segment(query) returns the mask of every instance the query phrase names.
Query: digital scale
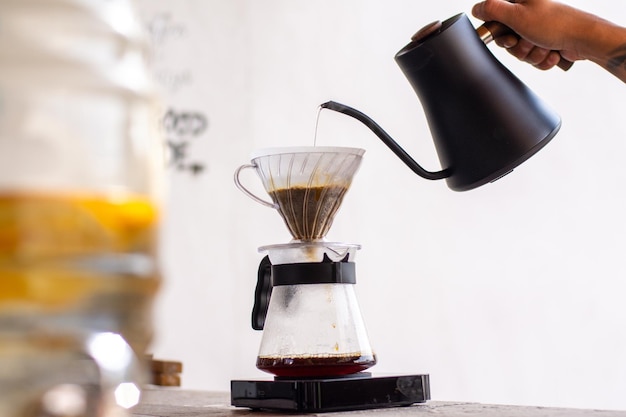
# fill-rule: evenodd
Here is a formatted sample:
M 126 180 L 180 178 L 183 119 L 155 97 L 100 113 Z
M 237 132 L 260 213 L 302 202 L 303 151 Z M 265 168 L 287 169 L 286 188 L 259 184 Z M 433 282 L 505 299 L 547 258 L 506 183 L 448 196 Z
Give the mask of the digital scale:
M 422 403 L 430 399 L 429 375 L 423 374 L 396 376 L 373 376 L 368 371 L 347 376 L 321 379 L 283 378 L 277 377 L 273 380 L 231 380 L 231 405 L 259 410 L 289 411 L 306 413 L 344 411 L 407 406 L 417 403 Z

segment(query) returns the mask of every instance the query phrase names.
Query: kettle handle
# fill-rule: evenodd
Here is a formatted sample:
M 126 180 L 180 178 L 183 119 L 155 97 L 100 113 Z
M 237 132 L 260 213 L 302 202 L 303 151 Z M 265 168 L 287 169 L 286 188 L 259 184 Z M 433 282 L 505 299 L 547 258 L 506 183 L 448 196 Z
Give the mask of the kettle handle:
M 513 30 L 501 23 L 494 21 L 485 22 L 485 23 L 476 29 L 477 34 L 485 44 L 487 44 L 497 37 L 510 34 L 514 35 L 519 37 Z M 568 70 L 573 66 L 573 62 L 561 57 L 559 62 L 557 64 L 558 67 L 564 71 Z
M 448 178 L 451 174 L 450 169 L 445 169 L 435 172 L 428 171 L 423 168 L 393 139 L 373 120 L 362 112 L 348 106 L 333 101 L 329 101 L 320 105 L 320 107 L 339 112 L 348 115 L 360 121 L 379 137 L 383 142 L 388 147 L 415 173 L 426 179 L 433 180 Z

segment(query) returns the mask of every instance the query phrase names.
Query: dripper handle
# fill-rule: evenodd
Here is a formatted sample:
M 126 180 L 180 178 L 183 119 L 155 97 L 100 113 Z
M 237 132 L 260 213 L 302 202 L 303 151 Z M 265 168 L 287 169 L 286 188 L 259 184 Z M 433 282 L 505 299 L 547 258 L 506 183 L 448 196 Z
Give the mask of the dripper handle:
M 255 201 L 269 208 L 278 209 L 278 205 L 267 201 L 262 199 L 251 192 L 246 188 L 243 185 L 240 181 L 239 176 L 241 172 L 245 169 L 252 168 L 256 168 L 256 165 L 252 164 L 246 164 L 239 166 L 236 170 L 234 174 L 234 181 L 237 188 L 249 197 Z

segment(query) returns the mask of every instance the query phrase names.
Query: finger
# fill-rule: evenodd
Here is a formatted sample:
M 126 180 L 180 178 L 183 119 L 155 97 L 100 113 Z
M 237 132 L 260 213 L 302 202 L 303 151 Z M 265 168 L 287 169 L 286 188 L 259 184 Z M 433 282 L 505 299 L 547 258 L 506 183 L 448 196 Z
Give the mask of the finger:
M 498 21 L 507 24 L 508 21 L 515 16 L 515 4 L 505 0 L 485 0 L 474 5 L 472 9 L 472 13 L 475 17 L 484 21 Z
M 549 56 L 551 51 L 547 49 L 538 47 L 533 47 L 530 51 L 526 56 L 525 61 L 535 66 L 537 66 L 545 61 Z
M 472 9 L 472 15 L 477 18 L 483 20 L 487 20 L 486 15 L 485 7 L 485 2 L 482 2 L 475 4 Z
M 535 46 L 535 45 L 522 38 L 518 40 L 517 44 L 507 49 L 509 53 L 510 53 L 517 58 L 521 60 L 526 61 L 527 56 L 528 56 Z
M 505 36 L 500 36 L 494 39 L 494 42 L 499 46 L 507 49 L 510 48 L 514 47 L 518 43 L 519 39 L 516 35 L 503 35 Z
M 535 64 L 535 67 L 542 70 L 547 70 L 552 68 L 557 65 L 560 61 L 561 60 L 561 56 L 558 52 L 554 51 L 550 51 L 546 57 L 543 61 L 537 64 Z

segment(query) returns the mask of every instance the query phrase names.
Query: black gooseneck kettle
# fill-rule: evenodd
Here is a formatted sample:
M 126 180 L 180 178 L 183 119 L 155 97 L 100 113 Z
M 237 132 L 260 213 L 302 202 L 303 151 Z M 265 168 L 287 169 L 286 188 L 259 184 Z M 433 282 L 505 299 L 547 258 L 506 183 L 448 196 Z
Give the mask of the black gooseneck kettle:
M 469 190 L 494 181 L 507 174 L 542 148 L 555 136 L 561 125 L 561 118 L 494 57 L 465 14 L 461 13 L 425 31 L 423 36 L 416 37 L 395 55 L 395 59 L 421 101 L 442 167 L 441 171 L 433 172 L 425 170 L 406 152 L 372 119 L 358 110 L 332 101 L 322 104 L 321 107 L 340 112 L 355 118 L 367 126 L 413 171 L 424 178 L 433 180 L 445 178 L 450 189 L 457 191 Z

